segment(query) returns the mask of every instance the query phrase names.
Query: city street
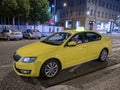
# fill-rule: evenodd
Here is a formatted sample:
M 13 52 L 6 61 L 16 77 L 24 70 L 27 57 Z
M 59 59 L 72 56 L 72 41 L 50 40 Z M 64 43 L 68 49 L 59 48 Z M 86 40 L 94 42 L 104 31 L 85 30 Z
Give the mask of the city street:
M 40 78 L 34 78 L 20 77 L 13 71 L 12 64 L 13 60 L 12 56 L 16 49 L 27 44 L 39 41 L 41 40 L 26 40 L 14 41 L 0 40 L 0 90 L 120 90 L 120 34 L 108 34 L 109 37 L 112 38 L 113 44 L 113 50 L 111 54 L 108 57 L 107 61 L 103 62 L 100 62 L 95 60 L 82 64 L 60 71 L 60 72 L 56 77 L 52 79 L 44 80 Z

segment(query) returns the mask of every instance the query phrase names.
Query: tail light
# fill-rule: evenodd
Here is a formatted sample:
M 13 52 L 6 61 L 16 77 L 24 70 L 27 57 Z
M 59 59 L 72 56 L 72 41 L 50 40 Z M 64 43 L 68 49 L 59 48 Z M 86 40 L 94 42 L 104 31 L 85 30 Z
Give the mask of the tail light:
M 30 32 L 30 34 L 33 34 L 33 32 Z
M 14 34 L 12 31 L 10 34 Z

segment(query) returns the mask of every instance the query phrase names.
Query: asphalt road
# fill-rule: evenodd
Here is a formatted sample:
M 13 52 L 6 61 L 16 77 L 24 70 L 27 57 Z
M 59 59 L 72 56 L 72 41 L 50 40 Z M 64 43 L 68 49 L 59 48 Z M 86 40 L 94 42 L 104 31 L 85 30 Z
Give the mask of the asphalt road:
M 109 56 L 107 60 L 108 61 L 103 62 L 95 61 L 95 60 L 69 68 L 61 71 L 55 78 L 48 80 L 44 80 L 40 78 L 28 78 L 20 77 L 17 75 L 15 73 L 12 68 L 12 60 L 13 62 L 12 56 L 15 51 L 15 50 L 24 45 L 38 41 L 40 40 L 30 40 L 12 41 L 8 41 L 0 40 L 0 90 L 45 90 L 43 89 L 52 90 L 107 90 L 120 90 L 120 70 L 119 66 L 120 60 L 120 36 L 118 35 L 107 35 L 112 38 L 113 42 L 113 50 L 111 54 Z

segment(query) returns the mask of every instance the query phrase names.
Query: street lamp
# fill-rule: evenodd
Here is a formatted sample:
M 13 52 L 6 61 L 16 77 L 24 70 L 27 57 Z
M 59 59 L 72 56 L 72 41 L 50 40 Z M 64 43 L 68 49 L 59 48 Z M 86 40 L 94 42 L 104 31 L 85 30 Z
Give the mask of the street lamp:
M 56 9 L 56 0 L 54 0 L 54 5 L 52 5 L 53 11 L 53 18 L 54 22 L 53 29 L 53 33 L 55 30 L 55 23 L 56 19 L 55 21 Z
M 56 0 L 54 0 L 54 23 L 55 25 L 55 21 L 56 9 Z
M 63 7 L 66 7 L 67 5 L 67 3 L 65 1 L 63 4 Z

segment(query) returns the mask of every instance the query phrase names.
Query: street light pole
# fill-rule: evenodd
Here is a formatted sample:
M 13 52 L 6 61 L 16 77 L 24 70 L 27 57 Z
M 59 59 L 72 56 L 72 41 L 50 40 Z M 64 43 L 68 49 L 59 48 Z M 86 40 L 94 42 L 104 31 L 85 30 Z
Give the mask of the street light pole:
M 53 16 L 54 21 L 53 30 L 54 30 L 53 33 L 55 30 L 55 21 L 56 9 L 56 0 L 54 0 L 54 5 Z
M 97 12 L 98 4 L 98 0 L 96 0 L 95 11 L 95 17 L 94 15 L 95 21 L 95 30 L 97 30 Z

